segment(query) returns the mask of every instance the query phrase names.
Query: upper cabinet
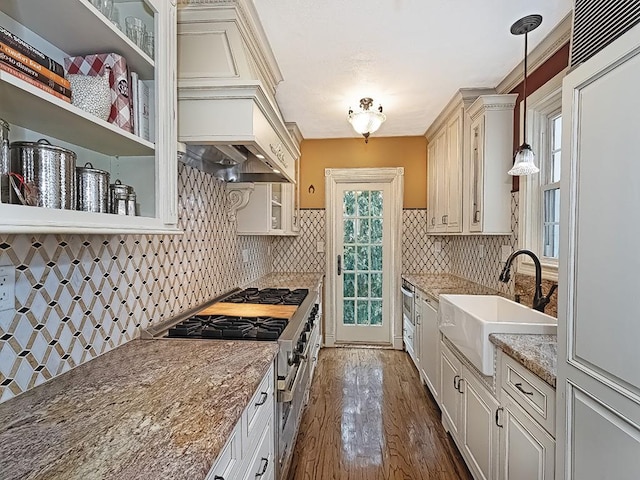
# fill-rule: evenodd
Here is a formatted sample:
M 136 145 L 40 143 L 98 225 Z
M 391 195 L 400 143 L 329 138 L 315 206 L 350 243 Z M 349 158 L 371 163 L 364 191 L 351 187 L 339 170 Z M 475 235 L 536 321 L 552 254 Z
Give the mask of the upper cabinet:
M 482 90 L 462 89 L 456 94 L 426 133 L 428 144 L 428 182 L 427 232 L 441 234 L 458 234 L 463 233 L 463 172 L 465 149 L 465 133 L 469 127 L 469 121 L 466 110 L 477 97 L 489 90 Z
M 0 70 L 0 117 L 10 125 L 10 141 L 35 142 L 43 138 L 52 144 L 73 151 L 76 155 L 76 166 L 84 166 L 87 162 L 110 174 L 110 184 L 119 181 L 134 188 L 136 195 L 136 216 L 130 216 L 23 205 L 14 199 L 14 203 L 0 203 L 0 233 L 80 233 L 155 233 L 176 231 L 177 213 L 176 96 L 175 91 L 176 69 L 176 1 L 154 0 L 115 0 L 114 5 L 118 18 L 107 18 L 88 0 L 59 0 L 55 2 L 44 2 L 40 0 L 5 0 L 0 5 L 0 26 L 63 66 L 66 58 L 94 54 L 113 53 L 123 57 L 130 73 L 135 72 L 140 81 L 134 85 L 129 78 L 117 85 L 126 99 L 137 86 L 149 93 L 148 109 L 149 117 L 148 135 L 138 135 L 85 111 L 40 87 L 37 82 L 8 72 L 6 68 Z M 141 47 L 125 34 L 126 17 L 135 17 L 144 25 L 151 48 L 141 42 Z M 10 171 L 21 173 L 14 164 Z
M 495 234 L 511 234 L 510 194 L 513 178 L 507 173 L 512 164 L 513 112 L 517 95 L 512 93 L 505 95 L 481 95 L 467 110 L 470 120 L 469 152 L 465 169 L 464 214 L 465 231 L 472 233 Z

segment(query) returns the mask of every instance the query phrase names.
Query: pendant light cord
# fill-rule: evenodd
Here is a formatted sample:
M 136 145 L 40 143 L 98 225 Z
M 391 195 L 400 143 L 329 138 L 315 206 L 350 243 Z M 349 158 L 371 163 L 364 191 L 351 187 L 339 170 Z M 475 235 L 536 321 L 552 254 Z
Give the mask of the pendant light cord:
M 523 115 L 523 144 L 527 144 L 526 140 L 527 134 L 527 74 L 528 40 L 528 32 L 525 32 L 525 41 L 524 64 L 524 69 L 523 92 L 523 106 L 524 110 Z

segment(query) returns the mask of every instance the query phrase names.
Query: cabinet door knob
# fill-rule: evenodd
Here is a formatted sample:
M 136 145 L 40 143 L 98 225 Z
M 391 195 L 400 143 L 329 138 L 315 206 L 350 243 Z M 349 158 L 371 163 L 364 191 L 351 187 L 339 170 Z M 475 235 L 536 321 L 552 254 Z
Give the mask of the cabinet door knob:
M 496 409 L 495 416 L 495 420 L 496 426 L 500 427 L 498 428 L 503 428 L 503 425 L 499 423 L 499 412 L 503 411 L 503 407 L 500 407 Z

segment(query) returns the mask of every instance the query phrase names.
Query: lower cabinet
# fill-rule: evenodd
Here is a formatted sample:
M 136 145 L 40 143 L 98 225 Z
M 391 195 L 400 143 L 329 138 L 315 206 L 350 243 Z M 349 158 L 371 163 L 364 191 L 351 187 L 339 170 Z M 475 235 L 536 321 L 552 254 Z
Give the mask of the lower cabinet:
M 440 355 L 440 332 L 438 326 L 438 302 L 434 300 L 424 293 L 420 293 L 421 305 L 421 314 L 419 327 L 415 337 L 419 345 L 419 369 L 422 380 L 427 386 L 437 403 L 440 403 L 439 365 Z
M 440 392 L 442 423 L 452 436 L 475 480 L 554 480 L 555 452 L 554 425 L 545 420 L 552 410 L 545 409 L 545 405 L 552 405 L 555 401 L 555 392 L 551 387 L 500 351 L 498 359 L 498 374 L 495 378 L 498 398 L 476 371 L 467 366 L 468 362 L 441 340 L 440 345 L 441 358 L 440 365 Z M 520 395 L 510 395 L 511 383 L 517 380 L 515 389 Z
M 244 411 L 205 480 L 273 480 L 275 476 L 275 389 L 274 366 L 272 365 Z

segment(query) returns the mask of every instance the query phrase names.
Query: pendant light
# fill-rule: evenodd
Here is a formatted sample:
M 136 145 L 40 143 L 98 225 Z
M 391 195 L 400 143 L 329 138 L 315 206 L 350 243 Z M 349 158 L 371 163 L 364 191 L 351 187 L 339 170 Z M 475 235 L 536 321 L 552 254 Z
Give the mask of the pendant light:
M 371 133 L 377 131 L 386 119 L 386 117 L 382 112 L 382 106 L 379 106 L 377 110 L 371 109 L 373 102 L 372 98 L 365 97 L 360 100 L 360 112 L 355 112 L 350 108 L 348 112 L 348 120 L 356 132 L 364 136 L 365 140 L 365 143 L 368 143 L 368 139 Z
M 534 163 L 535 156 L 530 145 L 526 142 L 527 130 L 527 66 L 528 44 L 528 33 L 537 28 L 542 23 L 542 16 L 536 14 L 526 16 L 516 21 L 511 27 L 510 32 L 514 35 L 525 35 L 524 62 L 523 99 L 523 132 L 524 140 L 521 146 L 517 150 L 513 167 L 507 173 L 514 176 L 535 174 L 539 172 L 539 168 Z

